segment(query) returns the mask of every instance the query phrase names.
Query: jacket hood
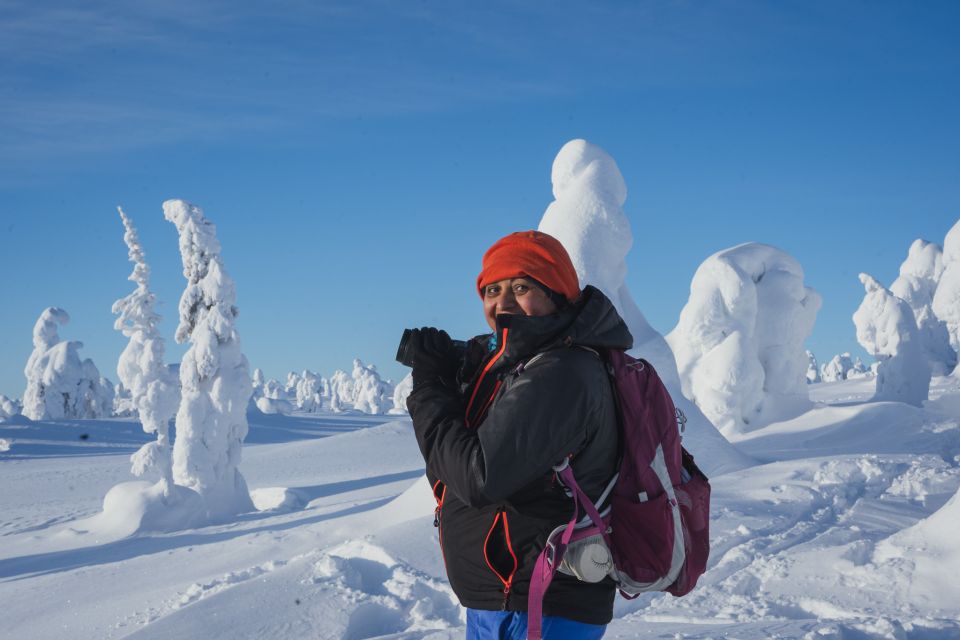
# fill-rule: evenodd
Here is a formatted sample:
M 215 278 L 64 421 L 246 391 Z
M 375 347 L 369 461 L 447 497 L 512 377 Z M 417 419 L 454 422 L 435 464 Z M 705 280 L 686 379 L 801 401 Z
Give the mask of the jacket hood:
M 582 346 L 598 349 L 630 349 L 633 345 L 633 339 L 625 323 L 608 297 L 594 286 L 589 285 L 584 288 L 579 300 L 556 313 L 543 316 L 497 315 L 497 345 L 505 347 L 501 360 L 512 363 L 546 350 L 559 347 Z

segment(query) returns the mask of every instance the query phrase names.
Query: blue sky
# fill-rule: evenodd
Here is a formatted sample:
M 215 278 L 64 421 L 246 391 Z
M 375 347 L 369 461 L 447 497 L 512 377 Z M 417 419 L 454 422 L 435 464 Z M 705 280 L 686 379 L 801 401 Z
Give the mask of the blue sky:
M 674 326 L 696 268 L 709 254 L 745 241 L 772 243 L 796 257 L 825 301 L 809 345 L 823 361 L 839 351 L 858 351 L 851 316 L 863 296 L 857 273 L 865 270 L 889 285 L 914 238 L 941 241 L 960 213 L 960 5 L 949 2 L 600 2 L 152 2 L 41 3 L 0 0 L 0 255 L 4 300 L 0 323 L 0 393 L 21 396 L 33 322 L 46 306 L 63 306 L 73 318 L 60 335 L 84 342 L 83 353 L 111 379 L 125 339 L 112 329 L 111 303 L 132 289 L 116 204 L 121 204 L 137 225 L 151 266 L 171 362 L 184 351 L 172 341 L 182 280 L 175 229 L 162 218 L 161 201 L 178 196 L 200 205 L 217 225 L 228 272 L 237 280 L 241 338 L 249 360 L 274 378 L 306 367 L 326 375 L 360 357 L 396 379 L 404 372 L 392 360 L 402 327 L 432 323 L 463 337 L 485 329 L 473 283 L 484 248 L 509 231 L 535 227 L 550 199 L 552 158 L 566 141 L 580 136 L 604 147 L 617 161 L 630 189 L 626 206 L 635 237 L 627 281 L 650 322 L 664 334 Z

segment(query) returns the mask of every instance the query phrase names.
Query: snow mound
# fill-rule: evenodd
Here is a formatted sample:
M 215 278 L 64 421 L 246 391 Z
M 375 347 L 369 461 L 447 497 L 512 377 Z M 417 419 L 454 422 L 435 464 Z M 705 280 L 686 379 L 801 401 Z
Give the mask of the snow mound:
M 752 430 L 776 420 L 797 415 L 811 406 L 806 386 L 809 358 L 802 344 L 810 336 L 821 301 L 820 294 L 803 284 L 803 269 L 795 259 L 775 247 L 757 243 L 746 243 L 714 254 L 701 264 L 692 279 L 689 301 L 683 309 L 677 327 L 666 337 L 675 354 L 684 395 L 695 403 L 722 432 L 728 435 Z
M 102 512 L 76 524 L 73 529 L 79 531 L 87 530 L 92 533 L 113 538 L 123 538 L 147 532 L 171 532 L 196 527 L 206 523 L 204 501 L 196 492 L 183 486 L 175 485 L 168 487 L 161 483 L 151 483 L 143 481 L 134 481 L 117 484 L 109 490 L 104 498 Z
M 250 495 L 254 505 L 258 511 L 292 511 L 301 509 L 309 502 L 309 498 L 303 492 L 284 487 L 270 487 L 250 490 Z
M 565 144 L 554 160 L 552 171 L 554 201 L 545 210 L 538 229 L 555 237 L 565 246 L 576 269 L 581 285 L 591 284 L 602 290 L 613 303 L 626 323 L 634 339 L 632 354 L 650 361 L 670 391 L 674 401 L 688 418 L 684 444 L 697 458 L 706 473 L 715 474 L 749 466 L 752 461 L 729 444 L 697 407 L 683 396 L 673 354 L 663 337 L 649 324 L 626 286 L 626 256 L 633 243 L 632 230 L 623 208 L 627 193 L 625 183 L 614 159 L 601 148 L 582 139 L 576 139 Z
M 268 415 L 275 414 L 288 415 L 293 412 L 294 406 L 289 400 L 281 398 L 275 398 L 264 396 L 256 399 L 255 403 L 260 412 Z
M 353 540 L 326 550 L 314 564 L 313 574 L 303 582 L 322 591 L 325 598 L 337 602 L 349 603 L 349 607 L 343 607 L 340 620 L 325 620 L 327 631 L 340 626 L 343 630 L 340 638 L 370 638 L 430 630 L 461 630 L 465 620 L 465 611 L 459 604 L 448 584 L 395 559 L 381 547 L 365 541 Z

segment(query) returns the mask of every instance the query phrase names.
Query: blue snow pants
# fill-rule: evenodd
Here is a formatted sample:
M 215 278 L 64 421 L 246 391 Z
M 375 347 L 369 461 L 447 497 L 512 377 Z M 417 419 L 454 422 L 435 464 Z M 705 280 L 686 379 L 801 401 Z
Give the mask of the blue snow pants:
M 476 610 L 467 608 L 466 640 L 525 640 L 527 635 L 527 613 L 521 612 Z M 583 623 L 556 616 L 544 616 L 542 623 L 542 640 L 600 640 L 604 634 L 607 625 L 596 625 Z

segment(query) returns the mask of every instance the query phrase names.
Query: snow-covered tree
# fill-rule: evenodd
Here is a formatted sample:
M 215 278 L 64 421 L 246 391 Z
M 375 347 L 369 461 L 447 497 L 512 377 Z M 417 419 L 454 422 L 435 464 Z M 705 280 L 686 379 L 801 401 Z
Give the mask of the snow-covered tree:
M 180 321 L 176 333 L 176 341 L 191 343 L 180 364 L 182 397 L 176 419 L 177 436 L 174 444 L 173 471 L 176 482 L 197 492 L 205 501 L 209 516 L 218 519 L 254 509 L 245 480 L 239 470 L 242 443 L 248 431 L 246 410 L 252 391 L 248 362 L 242 351 L 235 323 L 238 314 L 234 282 L 223 269 L 220 246 L 214 225 L 205 218 L 200 208 L 180 200 L 170 200 L 163 203 L 165 218 L 177 227 L 184 276 L 188 281 L 179 304 Z
M 177 410 L 178 395 L 177 384 L 164 362 L 164 341 L 157 328 L 160 317 L 155 311 L 155 296 L 149 288 L 150 271 L 136 230 L 128 216 L 118 207 L 119 214 L 125 230 L 124 240 L 128 248 L 128 256 L 134 267 L 128 279 L 136 284 L 134 291 L 114 303 L 112 310 L 118 317 L 115 322 L 115 329 L 122 332 L 129 340 L 117 363 L 117 373 L 125 393 L 129 393 L 130 405 L 136 412 L 146 433 L 157 433 L 157 440 L 146 444 L 131 457 L 133 474 L 140 477 L 152 469 L 159 473 L 164 494 L 169 494 L 173 479 L 169 422 Z
M 811 351 L 807 350 L 806 352 L 808 359 L 808 366 L 806 375 L 807 383 L 810 384 L 822 382 L 822 377 L 818 365 L 816 357 Z
M 116 417 L 136 417 L 137 413 L 130 390 L 125 387 L 120 381 L 115 387 L 115 391 L 113 407 L 113 415 Z
M 114 393 L 112 383 L 101 375 L 91 359 L 81 360 L 77 351 L 84 345 L 77 341 L 60 341 L 58 326 L 69 322 L 69 315 L 62 309 L 50 307 L 41 314 L 34 327 L 33 336 L 34 349 L 27 361 L 24 371 L 28 383 L 23 397 L 23 415 L 34 420 L 73 418 L 99 418 L 111 415 Z
M 20 414 L 22 409 L 19 403 L 15 400 L 8 398 L 6 395 L 0 394 L 0 420 L 5 420 Z
M 930 367 L 923 349 L 913 312 L 907 303 L 894 295 L 868 274 L 862 273 L 860 279 L 866 290 L 865 298 L 853 316 L 858 342 L 879 361 L 874 399 L 897 401 L 919 406 L 928 398 L 931 375 Z
M 389 412 L 394 413 L 407 413 L 406 402 L 408 397 L 412 390 L 413 386 L 412 374 L 408 373 L 395 387 L 393 395 L 393 409 Z
M 551 174 L 554 198 L 544 213 L 538 228 L 561 241 L 571 258 L 582 286 L 589 284 L 601 289 L 613 303 L 626 323 L 634 339 L 633 354 L 643 357 L 652 363 L 670 391 L 675 401 L 688 418 L 685 444 L 695 452 L 709 450 L 713 469 L 731 470 L 749 464 L 749 460 L 729 444 L 696 406 L 682 395 L 674 355 L 663 336 L 652 328 L 635 302 L 626 284 L 626 257 L 634 243 L 631 226 L 624 210 L 627 194 L 626 184 L 614 159 L 601 148 L 580 138 L 565 144 L 554 160 Z
M 308 370 L 304 370 L 298 377 L 295 393 L 296 401 L 296 405 L 299 410 L 306 412 L 319 412 L 323 405 L 322 390 L 322 384 L 323 378 L 317 374 Z
M 264 383 L 262 389 L 262 396 L 272 399 L 286 399 L 286 392 L 283 386 L 275 379 L 271 378 Z
M 330 406 L 333 411 L 341 411 L 353 404 L 355 398 L 354 383 L 353 377 L 338 368 L 330 378 Z
M 747 243 L 716 253 L 699 266 L 691 283 L 689 301 L 681 312 L 678 326 L 666 337 L 676 356 L 684 395 L 695 402 L 723 433 L 733 433 L 753 430 L 774 420 L 794 416 L 810 405 L 806 376 L 809 360 L 803 345 L 812 332 L 821 301 L 819 293 L 804 285 L 802 267 L 794 258 L 774 247 L 757 243 Z
M 359 359 L 355 359 L 353 371 L 354 406 L 356 410 L 371 414 L 381 414 L 389 410 L 389 402 L 386 387 L 378 374 L 374 365 L 365 366 Z
M 871 369 L 866 366 L 859 357 L 856 357 L 853 362 L 852 368 L 847 372 L 846 377 L 847 380 L 865 378 L 871 377 L 872 374 Z
M 827 363 L 821 366 L 821 377 L 824 382 L 831 382 L 845 380 L 849 371 L 853 369 L 853 360 L 849 351 L 836 355 Z
M 950 342 L 950 336 L 946 323 L 937 317 L 933 309 L 933 303 L 936 291 L 944 269 L 941 246 L 918 238 L 911 246 L 907 257 L 900 267 L 899 277 L 893 282 L 890 288 L 891 293 L 907 302 L 913 311 L 924 351 L 934 375 L 947 375 L 954 369 L 957 363 L 957 354 Z
M 292 371 L 287 374 L 286 382 L 284 386 L 284 390 L 288 398 L 296 398 L 297 394 L 297 389 L 300 379 L 300 374 Z
M 947 233 L 944 240 L 942 255 L 942 271 L 933 298 L 931 307 L 937 319 L 946 324 L 950 345 L 955 353 L 960 353 L 960 220 Z

